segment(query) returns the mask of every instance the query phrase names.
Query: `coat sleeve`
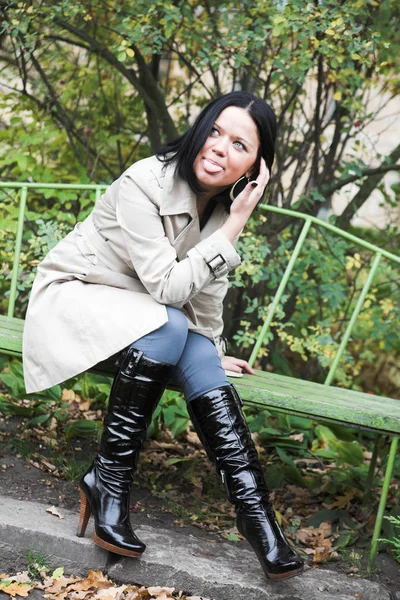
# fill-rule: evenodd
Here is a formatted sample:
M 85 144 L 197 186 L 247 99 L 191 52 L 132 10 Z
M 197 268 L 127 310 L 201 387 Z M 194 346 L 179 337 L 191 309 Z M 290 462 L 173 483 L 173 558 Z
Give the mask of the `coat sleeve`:
M 214 280 L 226 274 L 240 263 L 240 257 L 226 236 L 219 229 L 190 249 L 185 260 L 178 261 L 176 252 L 165 234 L 158 206 L 149 187 L 139 183 L 140 177 L 134 181 L 128 173 L 121 179 L 116 210 L 118 223 L 122 230 L 130 259 L 139 278 L 150 294 L 159 303 L 181 308 Z

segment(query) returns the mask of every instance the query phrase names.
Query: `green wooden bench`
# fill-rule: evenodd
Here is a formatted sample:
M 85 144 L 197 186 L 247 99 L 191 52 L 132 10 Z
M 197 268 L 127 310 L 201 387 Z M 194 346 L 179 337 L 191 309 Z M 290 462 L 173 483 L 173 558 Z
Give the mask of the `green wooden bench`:
M 400 258 L 314 217 L 288 210 L 270 206 L 261 206 L 263 210 L 279 213 L 304 220 L 304 225 L 252 352 L 249 362 L 253 366 L 259 353 L 283 295 L 294 266 L 312 224 L 329 230 L 373 252 L 375 256 L 367 279 L 360 294 L 324 384 L 320 384 L 256 370 L 256 376 L 245 375 L 233 381 L 246 404 L 322 421 L 368 430 L 380 435 L 391 436 L 391 442 L 385 475 L 370 549 L 369 566 L 373 566 L 377 551 L 379 538 L 400 435 L 400 400 L 362 393 L 331 386 L 340 362 L 383 256 L 396 264 L 400 264 Z M 18 273 L 28 190 L 34 189 L 93 190 L 97 200 L 105 186 L 96 185 L 50 184 L 3 182 L 0 188 L 20 189 L 20 199 L 11 284 L 7 316 L 0 315 L 0 353 L 21 358 L 22 346 L 23 320 L 13 317 L 17 293 Z M 372 482 L 377 460 L 377 443 L 370 464 L 368 481 Z

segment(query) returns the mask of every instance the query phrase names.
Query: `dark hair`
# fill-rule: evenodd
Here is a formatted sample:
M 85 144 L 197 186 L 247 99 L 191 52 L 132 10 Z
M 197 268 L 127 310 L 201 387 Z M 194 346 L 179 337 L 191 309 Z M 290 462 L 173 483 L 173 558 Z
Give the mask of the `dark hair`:
M 276 137 L 276 117 L 274 111 L 268 103 L 252 94 L 244 91 L 236 91 L 224 95 L 214 100 L 202 110 L 191 127 L 181 136 L 161 148 L 157 153 L 157 157 L 165 164 L 176 163 L 176 173 L 187 182 L 195 194 L 203 191 L 193 171 L 193 164 L 199 152 L 205 143 L 218 116 L 226 107 L 233 106 L 245 109 L 252 118 L 257 127 L 260 146 L 257 163 L 263 157 L 270 172 L 274 161 L 274 149 Z

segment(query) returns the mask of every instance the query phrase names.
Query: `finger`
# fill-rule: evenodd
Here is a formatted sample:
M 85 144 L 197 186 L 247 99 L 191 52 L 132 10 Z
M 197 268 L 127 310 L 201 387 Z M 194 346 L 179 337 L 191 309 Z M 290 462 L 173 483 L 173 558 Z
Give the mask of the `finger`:
M 265 160 L 261 157 L 259 175 L 257 178 L 257 182 L 261 185 L 266 186 L 270 178 L 270 172 L 266 164 Z
M 254 370 L 252 369 L 247 361 L 240 359 L 235 359 L 235 361 L 236 365 L 240 366 L 242 372 L 244 370 L 247 372 L 251 374 L 255 374 Z
M 255 372 L 246 361 L 245 364 L 243 366 L 244 371 L 250 374 L 255 375 Z

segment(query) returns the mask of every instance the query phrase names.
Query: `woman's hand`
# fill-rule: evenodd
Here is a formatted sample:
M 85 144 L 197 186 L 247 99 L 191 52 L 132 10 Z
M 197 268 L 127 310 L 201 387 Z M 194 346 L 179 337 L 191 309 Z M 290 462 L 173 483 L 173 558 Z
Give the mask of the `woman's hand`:
M 222 366 L 224 370 L 229 371 L 235 372 L 240 374 L 244 372 L 254 375 L 255 373 L 253 369 L 250 366 L 247 361 L 239 359 L 234 357 L 228 356 L 224 356 L 221 360 Z
M 232 244 L 246 224 L 254 209 L 262 197 L 265 187 L 271 177 L 263 157 L 260 163 L 260 170 L 257 179 L 248 183 L 242 192 L 234 200 L 230 208 L 230 214 L 227 220 L 221 228 Z

